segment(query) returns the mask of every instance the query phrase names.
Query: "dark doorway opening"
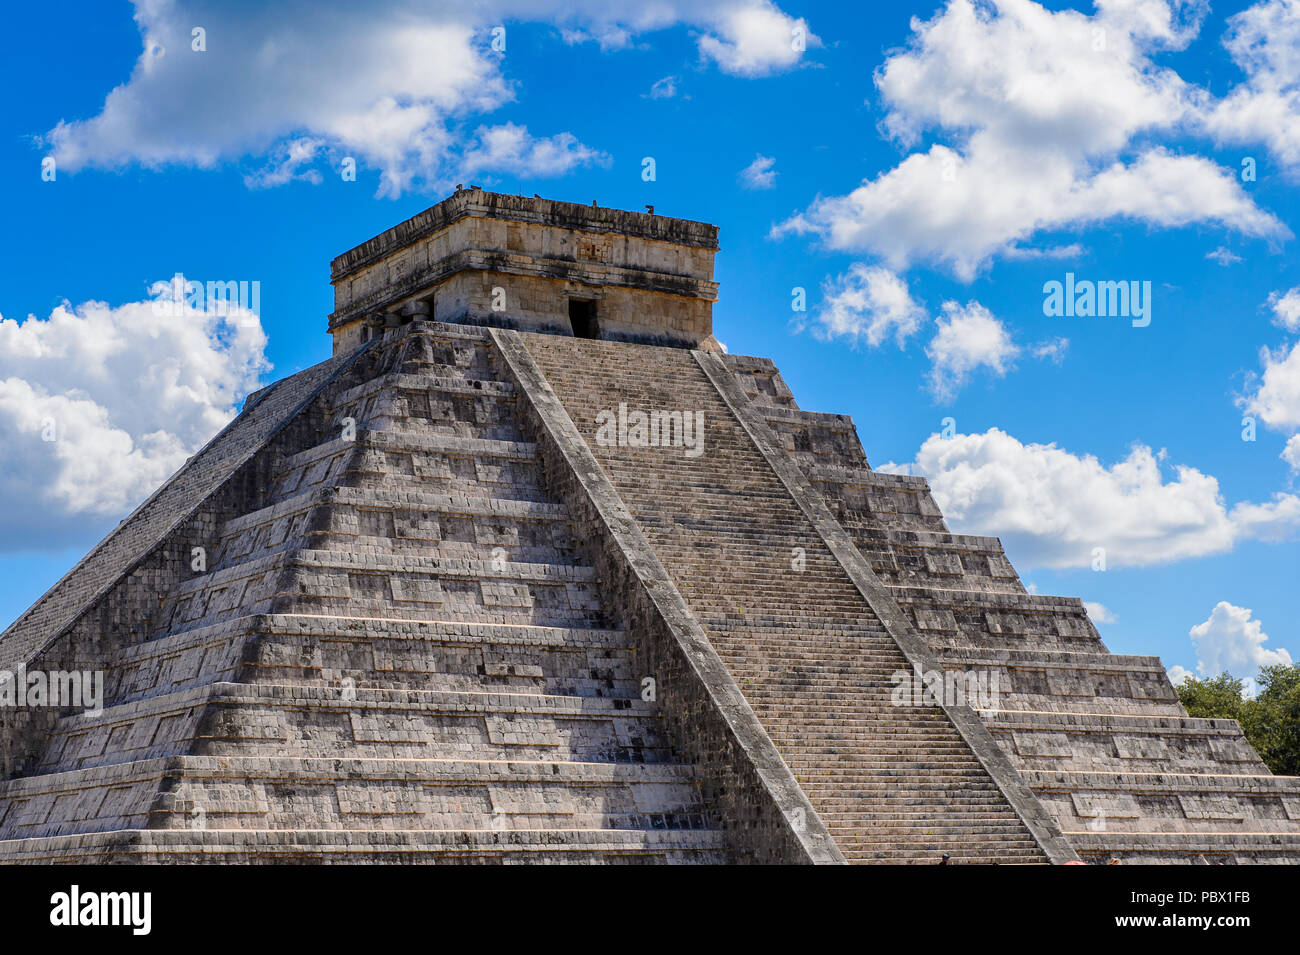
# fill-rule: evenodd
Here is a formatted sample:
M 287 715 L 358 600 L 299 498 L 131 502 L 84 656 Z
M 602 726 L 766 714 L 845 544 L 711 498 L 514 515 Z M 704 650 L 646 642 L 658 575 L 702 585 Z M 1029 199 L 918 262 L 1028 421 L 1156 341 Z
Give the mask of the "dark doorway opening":
M 598 339 L 600 335 L 599 325 L 596 313 L 596 301 L 588 300 L 570 299 L 568 303 L 570 321 L 574 337 L 593 339 Z

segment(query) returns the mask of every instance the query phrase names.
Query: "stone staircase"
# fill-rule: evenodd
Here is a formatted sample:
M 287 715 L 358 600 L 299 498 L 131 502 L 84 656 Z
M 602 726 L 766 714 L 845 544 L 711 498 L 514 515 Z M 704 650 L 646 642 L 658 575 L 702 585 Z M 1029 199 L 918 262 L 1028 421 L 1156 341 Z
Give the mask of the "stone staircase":
M 449 861 L 716 862 L 734 859 L 691 766 L 676 760 L 656 704 L 641 701 L 632 636 L 601 602 L 601 584 L 573 541 L 565 507 L 550 498 L 534 447 L 518 432 L 516 389 L 501 377 L 486 331 L 420 322 L 388 334 L 361 370 L 330 385 L 316 401 L 325 429 L 310 440 L 268 448 L 255 509 L 227 515 L 211 538 L 180 543 L 202 548 L 205 567 L 158 593 L 152 610 L 108 655 L 103 713 L 61 715 L 26 774 L 0 784 L 0 861 L 185 861 L 410 862 Z
M 1042 862 L 1044 853 L 944 712 L 936 707 L 895 707 L 890 699 L 894 675 L 909 669 L 904 655 L 751 441 L 689 351 L 524 334 L 527 347 L 650 542 L 846 858 L 852 862 L 937 862 L 944 851 L 960 862 Z M 680 447 L 602 447 L 597 416 L 624 404 L 630 410 L 704 412 L 704 453 L 691 457 Z
M 1294 862 L 1300 859 L 1300 778 L 1272 776 L 1248 744 L 1235 721 L 1188 718 L 1158 658 L 1110 654 L 1077 599 L 1028 594 L 995 538 L 950 534 L 923 478 L 871 471 L 849 418 L 801 411 L 772 361 L 727 355 L 726 363 L 738 384 L 788 450 L 947 670 L 996 672 L 1002 693 L 998 707 L 979 711 L 989 729 L 1081 856 L 1092 861 L 1173 862 Z

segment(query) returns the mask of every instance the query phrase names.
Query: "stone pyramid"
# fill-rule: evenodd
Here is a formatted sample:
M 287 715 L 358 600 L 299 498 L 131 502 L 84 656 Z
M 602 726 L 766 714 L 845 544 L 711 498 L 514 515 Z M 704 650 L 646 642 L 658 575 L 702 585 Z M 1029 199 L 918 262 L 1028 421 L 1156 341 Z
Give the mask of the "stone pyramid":
M 0 862 L 934 862 L 946 851 L 957 862 L 1300 862 L 1300 779 L 1271 776 L 1232 721 L 1188 718 L 1156 658 L 1110 655 L 1077 599 L 1028 595 L 995 538 L 950 534 L 922 479 L 873 472 L 849 417 L 801 411 L 772 361 L 723 354 L 710 333 L 717 229 L 704 223 L 467 189 L 334 260 L 333 358 L 250 396 L 241 414 L 0 636 L 0 671 L 102 671 L 107 693 L 102 713 L 45 707 L 0 709 Z M 898 701 L 900 674 L 990 674 L 1005 691 L 994 702 Z

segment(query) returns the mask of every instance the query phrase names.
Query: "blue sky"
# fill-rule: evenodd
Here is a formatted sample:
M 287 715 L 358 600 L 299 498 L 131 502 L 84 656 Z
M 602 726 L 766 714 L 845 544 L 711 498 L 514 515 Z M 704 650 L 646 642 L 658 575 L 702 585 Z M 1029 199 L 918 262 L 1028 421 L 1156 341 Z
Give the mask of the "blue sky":
M 709 221 L 721 226 L 715 334 L 734 352 L 774 357 L 804 408 L 853 414 L 871 464 L 927 475 L 955 530 L 999 535 L 1027 584 L 1094 602 L 1094 620 L 1113 651 L 1156 654 L 1187 670 L 1245 672 L 1299 655 L 1300 351 L 1300 264 L 1300 2 L 1226 5 L 1120 0 L 1099 4 L 832 4 L 715 0 L 626 15 L 596 3 L 483 3 L 473 15 L 419 3 L 214 4 L 177 2 L 56 4 L 10 10 L 0 65 L 8 99 L 0 171 L 6 227 L 0 240 L 0 438 L 8 447 L 0 522 L 0 620 L 11 621 L 232 413 L 246 390 L 328 357 L 329 259 L 445 196 L 456 182 Z M 1078 279 L 1151 282 L 1151 322 L 1044 315 L 1044 282 Z M 260 281 L 260 313 L 219 320 L 157 314 L 152 286 L 180 272 L 193 279 Z M 49 417 L 60 422 L 57 442 L 39 438 Z M 792 311 L 793 289 L 806 289 L 807 311 Z M 355 182 L 339 175 L 347 156 L 357 160 Z M 1106 570 L 1093 571 L 1094 547 L 1106 548 Z M 1255 420 L 1255 441 L 1242 440 L 1244 416 Z

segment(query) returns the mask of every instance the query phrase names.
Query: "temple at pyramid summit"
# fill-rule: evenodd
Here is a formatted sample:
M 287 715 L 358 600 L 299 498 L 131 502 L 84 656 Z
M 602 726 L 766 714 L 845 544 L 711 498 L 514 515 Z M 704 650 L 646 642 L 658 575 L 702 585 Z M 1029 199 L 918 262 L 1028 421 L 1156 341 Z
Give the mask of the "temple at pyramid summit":
M 873 471 L 851 418 L 801 409 L 772 360 L 726 354 L 712 334 L 718 228 L 707 223 L 467 188 L 333 260 L 332 358 L 248 396 L 241 413 L 0 636 L 0 669 L 13 681 L 47 676 L 48 698 L 0 707 L 0 862 L 585 863 L 937 863 L 946 852 L 956 864 L 1300 862 L 1300 778 L 1271 776 L 1234 721 L 1189 718 L 1156 657 L 1110 654 L 1078 599 L 1027 593 L 996 538 L 951 533 L 922 478 Z M 53 691 L 62 673 L 102 676 L 100 705 L 76 705 Z

